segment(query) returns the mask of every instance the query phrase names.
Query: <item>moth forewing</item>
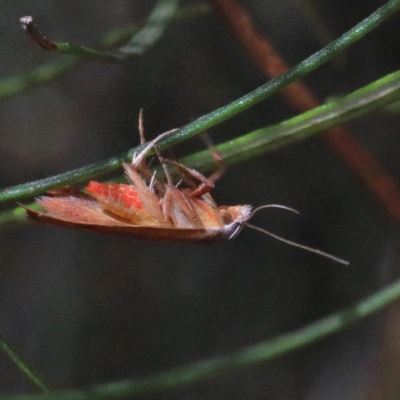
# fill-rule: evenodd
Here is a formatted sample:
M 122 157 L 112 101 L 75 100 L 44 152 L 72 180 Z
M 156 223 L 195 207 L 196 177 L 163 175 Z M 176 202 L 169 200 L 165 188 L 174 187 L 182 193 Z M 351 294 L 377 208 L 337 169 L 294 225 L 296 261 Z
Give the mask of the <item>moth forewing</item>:
M 143 239 L 170 242 L 183 242 L 197 244 L 214 244 L 224 242 L 234 237 L 239 233 L 243 226 L 243 222 L 232 222 L 220 227 L 208 227 L 199 229 L 187 228 L 174 228 L 158 227 L 138 225 L 136 226 L 108 216 L 105 214 L 100 218 L 95 218 L 91 221 L 87 222 L 82 219 L 78 220 L 71 219 L 67 216 L 54 215 L 26 208 L 27 215 L 31 219 L 44 223 L 59 226 L 63 226 L 93 231 L 100 233 L 134 237 Z
M 165 220 L 164 216 L 160 208 L 160 198 L 151 187 L 151 181 L 147 187 L 145 180 L 144 182 L 138 171 L 129 164 L 124 164 L 124 169 L 129 180 L 137 191 L 138 195 L 143 203 L 143 209 L 157 221 L 161 224 L 168 224 L 168 220 Z M 163 193 L 165 193 L 165 189 L 163 189 Z

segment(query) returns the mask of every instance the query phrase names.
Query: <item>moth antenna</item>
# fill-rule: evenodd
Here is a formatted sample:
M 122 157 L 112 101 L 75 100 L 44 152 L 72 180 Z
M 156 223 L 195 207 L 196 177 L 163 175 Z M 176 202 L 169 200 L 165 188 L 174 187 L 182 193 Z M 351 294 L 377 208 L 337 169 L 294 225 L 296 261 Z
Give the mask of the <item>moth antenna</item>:
M 334 256 L 330 254 L 314 248 L 297 243 L 287 239 L 281 237 L 264 229 L 246 222 L 245 225 L 250 228 L 261 232 L 265 234 L 270 236 L 279 241 L 281 241 L 291 246 L 299 248 L 316 254 L 334 261 L 341 264 L 347 265 L 350 263 L 349 262 L 340 258 Z
M 150 181 L 149 185 L 149 189 L 151 189 L 152 191 L 153 187 L 154 183 L 155 183 L 156 176 L 156 172 L 155 170 Z
M 298 214 L 300 214 L 297 210 L 293 209 L 293 208 L 278 204 L 267 204 L 258 207 L 254 209 L 248 218 L 249 219 L 253 217 L 254 215 L 254 214 L 263 209 L 270 208 L 278 208 L 293 212 L 293 213 Z
M 170 174 L 166 165 L 166 163 L 164 159 L 161 155 L 156 146 L 153 146 L 156 154 L 164 171 L 164 173 L 167 179 L 167 181 L 169 185 L 173 186 L 173 182 Z
M 211 155 L 218 166 L 218 169 L 208 177 L 208 180 L 214 183 L 218 180 L 225 174 L 226 168 L 222 157 L 213 143 L 211 137 L 207 132 L 203 132 L 200 136 L 203 141 L 209 150 L 211 154 Z

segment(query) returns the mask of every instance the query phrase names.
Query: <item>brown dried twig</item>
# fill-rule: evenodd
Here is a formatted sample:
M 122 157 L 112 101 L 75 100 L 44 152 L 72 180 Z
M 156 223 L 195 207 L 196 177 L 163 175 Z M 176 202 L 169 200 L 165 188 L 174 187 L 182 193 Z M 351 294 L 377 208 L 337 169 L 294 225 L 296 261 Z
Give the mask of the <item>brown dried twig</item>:
M 51 51 L 56 51 L 57 47 L 56 43 L 46 38 L 40 31 L 34 23 L 32 16 L 25 16 L 20 18 L 20 22 L 22 27 L 27 33 L 32 40 L 36 44 L 43 49 Z

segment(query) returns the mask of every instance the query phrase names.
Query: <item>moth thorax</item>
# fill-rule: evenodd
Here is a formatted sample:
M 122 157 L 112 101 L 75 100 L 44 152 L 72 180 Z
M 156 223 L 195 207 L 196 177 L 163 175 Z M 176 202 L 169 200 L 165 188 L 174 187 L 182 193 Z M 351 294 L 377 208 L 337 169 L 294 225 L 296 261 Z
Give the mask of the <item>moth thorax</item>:
M 251 216 L 251 207 L 247 205 L 242 206 L 225 206 L 219 207 L 219 214 L 224 224 L 227 225 L 233 222 L 246 222 Z
M 228 209 L 228 207 L 220 207 L 218 211 L 219 211 L 219 215 L 224 225 L 227 225 L 233 222 L 233 219 L 232 215 Z

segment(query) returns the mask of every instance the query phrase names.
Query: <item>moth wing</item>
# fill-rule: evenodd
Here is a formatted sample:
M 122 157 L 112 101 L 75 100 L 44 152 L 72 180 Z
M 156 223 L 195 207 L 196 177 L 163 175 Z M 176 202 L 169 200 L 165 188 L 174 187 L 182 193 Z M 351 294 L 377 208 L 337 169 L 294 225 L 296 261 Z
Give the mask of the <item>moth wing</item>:
M 37 203 L 43 207 L 47 211 L 44 213 L 26 208 L 29 217 L 36 219 L 46 219 L 54 221 L 58 220 L 63 221 L 69 224 L 97 224 L 113 226 L 114 225 L 119 225 L 123 226 L 127 224 L 105 213 L 100 204 L 94 201 L 88 196 L 83 195 L 79 197 L 73 196 L 68 196 L 54 197 L 44 196 L 38 199 Z
M 102 233 L 125 236 L 168 242 L 205 243 L 216 243 L 228 240 L 221 229 L 189 229 L 141 226 L 137 226 L 125 223 L 108 216 L 104 213 L 98 212 L 97 206 L 94 207 L 85 201 L 77 201 L 74 199 L 71 204 L 68 199 L 60 199 L 42 198 L 41 201 L 50 210 L 56 211 L 56 213 L 49 211 L 49 214 L 26 208 L 28 218 L 53 225 L 72 227 Z M 73 216 L 68 207 L 74 205 L 76 211 Z
M 148 187 L 147 186 L 136 169 L 130 164 L 123 164 L 124 169 L 128 178 L 132 183 L 136 189 L 139 196 L 144 205 L 144 207 L 152 217 L 161 223 L 166 222 L 163 214 L 161 210 L 160 205 L 159 197 L 155 194 L 153 190 Z
M 106 184 L 94 181 L 91 181 L 86 189 L 101 205 L 104 210 L 108 211 L 117 216 L 127 220 L 127 222 L 137 225 L 146 225 L 159 226 L 162 222 L 162 217 L 160 207 L 157 203 L 153 205 L 153 208 L 149 208 L 147 199 L 138 189 L 135 185 L 119 184 Z M 158 199 L 153 199 L 153 203 L 158 201 Z

